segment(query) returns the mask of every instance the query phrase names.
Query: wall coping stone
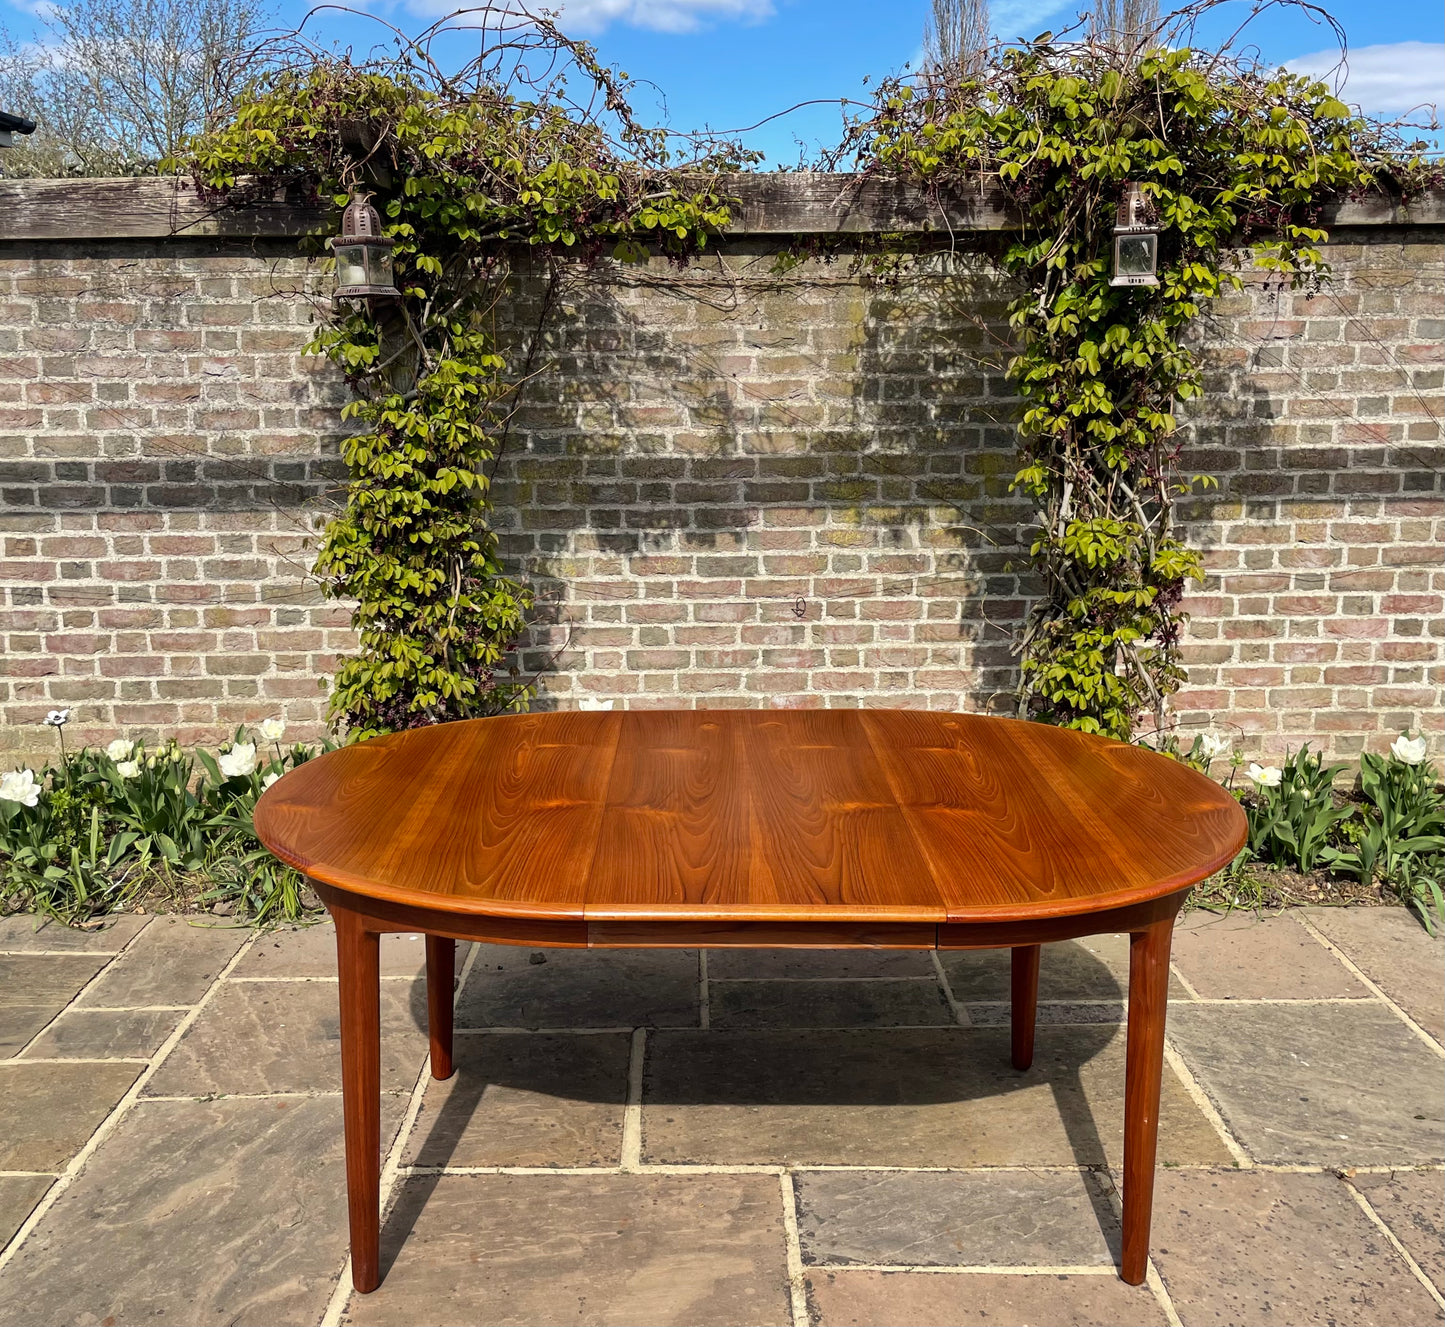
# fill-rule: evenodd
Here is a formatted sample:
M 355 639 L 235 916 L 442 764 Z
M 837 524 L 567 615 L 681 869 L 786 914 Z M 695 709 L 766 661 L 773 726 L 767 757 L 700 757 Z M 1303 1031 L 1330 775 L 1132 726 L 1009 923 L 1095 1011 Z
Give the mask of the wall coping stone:
M 336 208 L 282 197 L 239 203 L 202 199 L 191 179 L 167 178 L 0 180 L 0 239 L 7 241 L 63 241 L 141 238 L 262 238 L 334 233 L 339 225 Z M 935 196 L 914 186 L 860 174 L 809 172 L 725 174 L 711 180 L 717 193 L 740 201 L 739 214 L 726 237 L 1005 230 L 1014 224 L 999 190 L 990 188 L 946 190 Z M 1437 189 L 1406 201 L 1389 195 L 1337 200 L 1321 207 L 1320 220 L 1326 227 L 1445 225 L 1445 192 Z

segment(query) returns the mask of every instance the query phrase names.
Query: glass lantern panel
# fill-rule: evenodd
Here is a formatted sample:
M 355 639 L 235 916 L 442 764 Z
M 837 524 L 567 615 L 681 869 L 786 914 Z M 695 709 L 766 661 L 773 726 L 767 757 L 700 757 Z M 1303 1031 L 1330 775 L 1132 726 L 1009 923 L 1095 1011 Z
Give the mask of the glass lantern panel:
M 366 248 L 361 245 L 336 245 L 333 250 L 335 258 L 336 282 L 338 287 L 364 286 L 369 284 L 366 266 Z
M 1115 274 L 1121 276 L 1151 276 L 1155 274 L 1157 262 L 1157 236 L 1150 234 L 1122 235 L 1116 238 L 1115 255 Z
M 393 250 L 389 247 L 384 248 L 368 246 L 369 272 L 368 284 L 376 286 L 390 287 L 394 285 L 393 268 Z

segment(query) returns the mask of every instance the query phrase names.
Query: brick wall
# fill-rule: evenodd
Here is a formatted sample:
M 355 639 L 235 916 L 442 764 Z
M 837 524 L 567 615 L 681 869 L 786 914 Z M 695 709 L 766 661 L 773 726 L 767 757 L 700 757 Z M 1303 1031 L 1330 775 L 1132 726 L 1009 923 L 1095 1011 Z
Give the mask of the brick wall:
M 497 521 L 507 558 L 537 586 L 538 619 L 518 657 L 539 678 L 540 704 L 801 705 L 905 704 L 1006 711 L 1014 674 L 1008 643 L 1025 610 L 1027 505 L 1011 493 L 1013 404 L 1002 375 L 1001 287 L 982 267 L 966 264 L 893 292 L 856 279 L 844 264 L 809 264 L 780 278 L 764 240 L 738 240 L 724 258 L 570 283 L 540 351 L 549 368 L 528 389 L 497 472 Z M 235 724 L 283 711 L 303 731 L 314 731 L 324 706 L 318 684 L 350 641 L 344 607 L 324 604 L 306 579 L 307 535 L 333 488 L 341 386 L 324 363 L 301 356 L 318 276 L 285 241 L 0 242 L 0 634 L 0 751 L 29 754 L 47 743 L 36 722 L 51 705 L 73 705 L 78 738 L 179 730 L 184 740 L 212 740 Z M 1192 413 L 1188 469 L 1220 480 L 1187 508 L 1188 537 L 1206 549 L 1211 580 L 1192 597 L 1182 721 L 1237 729 L 1251 755 L 1309 738 L 1345 755 L 1412 725 L 1440 732 L 1442 601 L 1440 460 L 1442 236 L 1437 226 L 1336 232 L 1336 282 L 1315 298 L 1255 284 L 1219 305 L 1199 332 L 1210 367 L 1209 395 Z M 514 338 L 527 337 L 541 285 L 519 283 Z

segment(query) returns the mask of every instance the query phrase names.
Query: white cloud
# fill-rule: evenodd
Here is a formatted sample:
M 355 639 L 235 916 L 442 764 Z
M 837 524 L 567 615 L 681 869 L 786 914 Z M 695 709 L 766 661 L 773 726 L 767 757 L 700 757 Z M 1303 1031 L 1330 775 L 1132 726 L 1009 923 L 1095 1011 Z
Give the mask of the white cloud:
M 1445 97 L 1445 44 L 1411 41 L 1350 49 L 1346 67 L 1335 69 L 1341 63 L 1338 50 L 1309 53 L 1284 62 L 1289 69 L 1321 78 L 1332 86 L 1341 98 L 1367 112 L 1403 113 L 1428 104 L 1438 108 Z
M 696 31 L 709 20 L 729 20 L 756 22 L 770 17 L 774 11 L 772 0 L 552 0 L 548 7 L 555 7 L 561 11 L 560 24 L 564 31 L 595 33 L 617 22 L 664 32 L 680 33 Z
M 998 0 L 990 6 L 990 28 L 996 36 L 1008 42 L 1020 39 L 1027 40 L 1049 29 L 1057 31 L 1072 24 L 1077 19 L 1077 10 L 1089 7 L 1080 0 L 1033 0 Z M 1050 23 L 1045 21 L 1058 14 L 1060 20 Z

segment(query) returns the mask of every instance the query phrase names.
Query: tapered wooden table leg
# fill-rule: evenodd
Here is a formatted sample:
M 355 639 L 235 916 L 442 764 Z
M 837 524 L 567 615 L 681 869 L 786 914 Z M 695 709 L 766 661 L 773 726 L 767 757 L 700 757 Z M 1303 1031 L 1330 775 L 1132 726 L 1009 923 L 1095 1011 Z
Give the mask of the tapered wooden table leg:
M 1131 934 L 1129 997 L 1127 1032 L 1123 1196 L 1123 1236 L 1122 1279 L 1131 1284 L 1142 1284 L 1146 1275 L 1153 1194 L 1173 917 Z
M 453 1035 L 455 968 L 455 943 L 453 939 L 427 934 L 426 939 L 426 955 L 431 1074 L 434 1079 L 447 1079 L 453 1075 Z
M 1040 945 L 1014 947 L 1011 952 L 1011 1010 L 1012 1064 L 1015 1069 L 1026 1070 L 1031 1066 L 1034 1052 L 1040 951 Z
M 358 914 L 334 907 L 338 953 L 342 1071 L 346 1165 L 353 1283 L 357 1292 L 371 1292 L 379 1283 L 380 1083 L 379 1056 L 379 934 L 366 930 Z

